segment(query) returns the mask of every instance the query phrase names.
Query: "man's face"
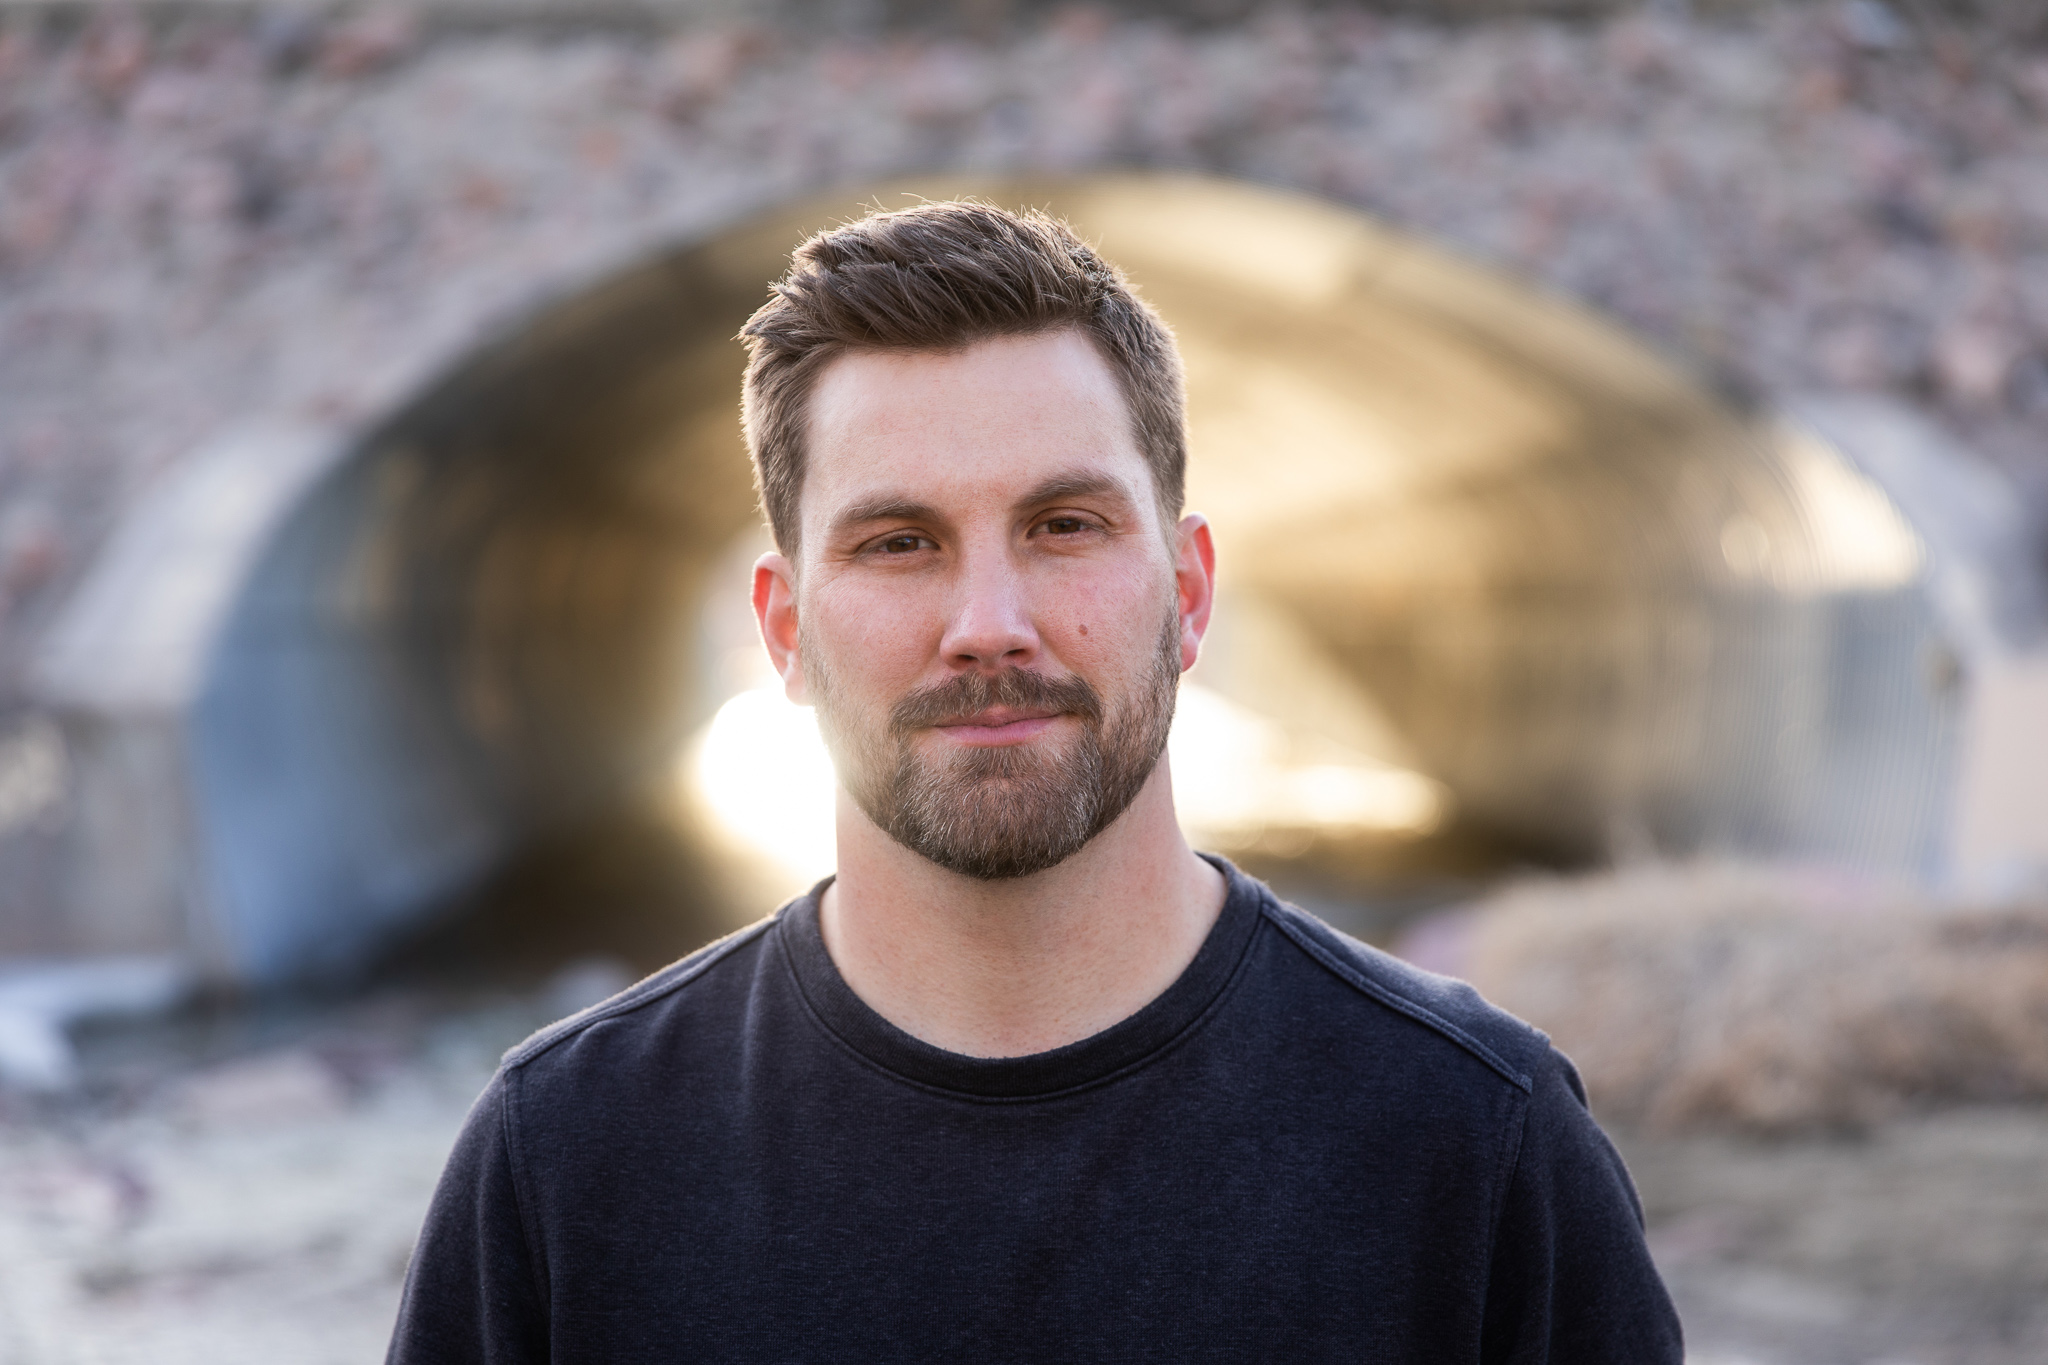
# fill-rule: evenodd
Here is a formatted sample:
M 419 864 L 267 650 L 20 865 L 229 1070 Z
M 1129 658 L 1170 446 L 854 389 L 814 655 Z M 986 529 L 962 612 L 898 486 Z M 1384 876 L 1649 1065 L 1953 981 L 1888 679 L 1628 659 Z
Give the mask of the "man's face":
M 794 567 L 795 665 L 784 670 L 793 699 L 814 703 L 844 787 L 873 822 L 905 846 L 949 869 L 987 879 L 1024 876 L 1063 861 L 1120 815 L 1146 783 L 1165 745 L 1179 672 L 1191 662 L 1206 618 L 1206 560 L 1190 605 L 1188 537 L 1208 542 L 1197 518 L 1178 531 L 1162 528 L 1153 485 L 1112 370 L 1080 332 L 993 339 L 954 353 L 854 352 L 827 365 L 812 395 L 799 562 Z M 772 574 L 757 577 L 757 606 L 772 587 Z

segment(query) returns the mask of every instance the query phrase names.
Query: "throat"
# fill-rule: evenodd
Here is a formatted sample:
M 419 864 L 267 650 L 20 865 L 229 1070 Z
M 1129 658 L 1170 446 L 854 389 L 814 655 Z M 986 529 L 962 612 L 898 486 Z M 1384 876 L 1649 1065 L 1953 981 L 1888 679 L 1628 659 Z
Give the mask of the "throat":
M 895 1027 L 933 1046 L 975 1058 L 1017 1057 L 1050 1051 L 1108 1029 L 1160 996 L 1192 962 L 1222 910 L 1227 887 L 1217 869 L 1188 850 L 1175 828 L 1165 858 L 1132 860 L 1107 832 L 1070 860 L 1033 876 L 988 882 L 953 874 L 905 851 L 875 830 L 885 848 L 841 839 L 840 875 L 826 890 L 819 909 L 819 929 L 832 963 L 853 993 Z

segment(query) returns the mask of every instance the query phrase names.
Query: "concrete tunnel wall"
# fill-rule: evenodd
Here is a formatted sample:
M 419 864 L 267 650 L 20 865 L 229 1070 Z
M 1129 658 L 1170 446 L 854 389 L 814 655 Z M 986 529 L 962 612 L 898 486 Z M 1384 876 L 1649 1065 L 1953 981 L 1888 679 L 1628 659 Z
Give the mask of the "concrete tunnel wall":
M 1881 489 L 1815 436 L 1733 406 L 1585 312 L 1333 207 L 1214 180 L 1119 176 L 1086 180 L 926 182 L 916 189 L 1052 206 L 1123 264 L 1177 329 L 1190 369 L 1193 507 L 1216 522 L 1225 599 L 1203 676 L 1220 691 L 1293 729 L 1415 766 L 1450 788 L 1458 827 L 1525 855 L 1565 862 L 1640 850 L 1791 855 L 1929 876 L 1941 870 L 1963 688 L 1927 545 Z M 537 837 L 662 786 L 678 745 L 723 699 L 700 621 L 709 584 L 755 518 L 735 410 L 742 351 L 730 338 L 802 234 L 856 210 L 853 195 L 766 215 L 574 293 L 478 354 L 328 461 L 242 565 L 184 724 L 206 926 L 226 971 L 261 981 L 350 966 Z M 734 923 L 767 905 L 721 904 Z

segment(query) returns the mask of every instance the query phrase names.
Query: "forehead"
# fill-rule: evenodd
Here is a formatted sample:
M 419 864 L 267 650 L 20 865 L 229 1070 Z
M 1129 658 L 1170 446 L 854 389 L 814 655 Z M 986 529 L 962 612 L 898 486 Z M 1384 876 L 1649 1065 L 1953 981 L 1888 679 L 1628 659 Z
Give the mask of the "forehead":
M 811 397 L 801 514 L 806 536 L 840 507 L 881 493 L 913 495 L 921 502 L 953 506 L 1004 505 L 1056 472 L 1097 471 L 1126 486 L 1133 499 L 1151 500 L 1150 474 L 1135 439 L 1127 405 L 1111 366 L 1082 332 L 1065 330 L 1027 336 L 994 338 L 948 352 L 856 351 L 837 357 L 820 373 Z

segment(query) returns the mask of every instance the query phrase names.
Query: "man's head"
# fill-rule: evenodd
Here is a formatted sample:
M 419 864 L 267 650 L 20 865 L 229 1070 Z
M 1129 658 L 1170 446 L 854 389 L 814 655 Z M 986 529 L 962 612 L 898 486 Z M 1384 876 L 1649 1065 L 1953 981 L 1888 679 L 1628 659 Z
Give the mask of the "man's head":
M 777 296 L 749 325 L 748 430 L 780 552 L 757 565 L 754 604 L 791 698 L 815 703 L 845 789 L 876 827 L 938 865 L 985 880 L 1026 875 L 1060 863 L 1121 816 L 1150 780 L 1164 746 L 1179 672 L 1191 663 L 1207 618 L 1212 557 L 1201 518 L 1177 520 L 1183 455 L 1178 362 L 1164 326 L 1061 224 L 975 205 L 936 205 L 868 219 L 807 242 Z

